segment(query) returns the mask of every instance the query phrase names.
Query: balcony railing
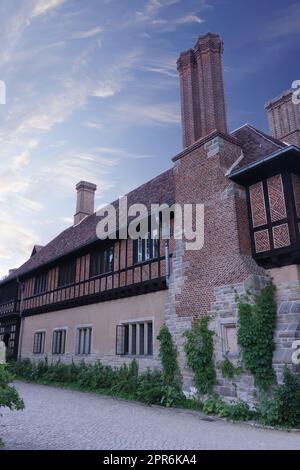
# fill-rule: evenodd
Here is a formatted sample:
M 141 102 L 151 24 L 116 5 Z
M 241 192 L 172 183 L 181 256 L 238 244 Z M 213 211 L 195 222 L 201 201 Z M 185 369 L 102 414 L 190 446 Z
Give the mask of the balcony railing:
M 67 286 L 55 288 L 44 293 L 25 297 L 23 303 L 24 314 L 29 315 L 53 310 L 73 307 L 108 300 L 160 290 L 166 287 L 166 262 L 165 257 L 160 257 L 155 259 L 146 261 L 126 268 L 103 274 L 84 280 L 79 281 Z
M 14 313 L 18 313 L 18 305 L 15 299 L 13 299 L 8 301 L 7 301 L 0 304 L 0 317 L 4 317 L 4 316 L 13 314 Z

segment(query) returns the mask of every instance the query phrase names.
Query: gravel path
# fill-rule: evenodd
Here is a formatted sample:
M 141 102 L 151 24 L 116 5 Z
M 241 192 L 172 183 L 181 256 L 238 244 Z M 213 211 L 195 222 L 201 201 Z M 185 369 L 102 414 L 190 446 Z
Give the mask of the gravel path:
M 26 408 L 23 412 L 12 412 L 4 409 L 0 424 L 0 434 L 6 442 L 6 449 L 23 450 L 44 450 L 49 449 L 90 450 L 135 450 L 139 449 L 152 450 L 165 450 L 240 449 L 300 449 L 300 433 L 292 433 L 254 428 L 244 424 L 233 424 L 202 417 L 196 413 L 156 407 L 147 407 L 142 404 L 98 396 L 93 394 L 54 388 L 46 386 L 17 382 L 16 386 L 25 402 Z

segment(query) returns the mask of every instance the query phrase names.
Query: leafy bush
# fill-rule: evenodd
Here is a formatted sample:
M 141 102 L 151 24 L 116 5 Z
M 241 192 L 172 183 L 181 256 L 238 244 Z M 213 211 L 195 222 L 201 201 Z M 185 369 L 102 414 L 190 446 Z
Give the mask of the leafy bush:
M 275 381 L 275 374 L 273 369 L 272 362 L 274 347 L 273 335 L 276 324 L 277 307 L 275 299 L 275 285 L 270 281 L 267 285 L 255 299 L 253 304 L 249 303 L 249 298 L 238 299 L 239 320 L 238 321 L 238 343 L 241 348 L 241 355 L 244 366 L 253 374 L 256 386 L 261 390 L 268 390 Z
M 246 421 L 251 419 L 255 416 L 255 412 L 250 409 L 247 403 L 240 400 L 236 402 L 227 403 L 223 399 L 218 396 L 212 396 L 203 403 L 203 412 L 207 414 L 217 415 L 218 416 L 231 419 L 237 421 Z
M 185 335 L 187 339 L 184 347 L 187 359 L 187 365 L 193 370 L 195 383 L 198 391 L 203 394 L 210 393 L 216 381 L 216 377 L 213 358 L 214 347 L 213 344 L 213 337 L 214 333 L 208 329 L 209 317 L 203 317 L 196 322 L 191 330 L 186 332 Z
M 260 419 L 263 424 L 293 428 L 300 428 L 300 381 L 286 366 L 284 373 L 284 383 L 276 388 L 272 401 L 265 393 L 262 397 L 257 407 L 257 409 Z
M 176 390 L 178 394 L 182 394 L 182 379 L 178 363 L 177 356 L 177 351 L 168 328 L 166 325 L 163 325 L 158 336 L 160 343 L 159 357 L 162 365 L 163 374 L 165 383 L 170 387 L 175 390 Z
M 156 370 L 151 371 L 150 369 L 139 375 L 139 371 L 138 362 L 134 359 L 129 365 L 123 364 L 119 369 L 104 365 L 98 361 L 92 364 L 86 364 L 82 361 L 79 365 L 73 363 L 69 365 L 61 362 L 50 364 L 46 361 L 42 361 L 37 364 L 31 363 L 28 359 L 20 362 L 11 364 L 11 370 L 20 378 L 30 381 L 48 384 L 55 384 L 70 385 L 82 390 L 106 393 L 116 396 L 124 397 L 132 399 L 136 399 L 148 404 L 160 404 L 164 406 L 173 406 L 182 402 L 183 397 L 176 387 L 166 383 L 163 372 Z
M 237 375 L 241 374 L 242 370 L 241 367 L 237 367 L 226 357 L 225 359 L 218 364 L 218 366 L 221 371 L 223 377 L 226 378 L 232 378 L 236 375 Z
M 20 410 L 24 409 L 24 403 L 20 397 L 17 391 L 14 387 L 10 385 L 14 377 L 11 374 L 8 370 L 8 368 L 6 365 L 0 364 L 0 407 L 6 407 L 12 410 Z M 2 447 L 3 443 L 0 438 L 0 447 Z
M 0 407 L 7 407 L 12 410 L 21 410 L 24 408 L 24 404 L 18 393 L 14 387 L 10 385 L 14 378 L 8 370 L 7 366 L 1 364 L 0 367 Z
M 139 375 L 139 382 L 136 396 L 138 400 L 139 400 L 147 404 L 160 404 L 162 399 L 162 390 L 164 386 L 164 382 L 162 373 L 158 370 L 147 369 L 146 371 Z

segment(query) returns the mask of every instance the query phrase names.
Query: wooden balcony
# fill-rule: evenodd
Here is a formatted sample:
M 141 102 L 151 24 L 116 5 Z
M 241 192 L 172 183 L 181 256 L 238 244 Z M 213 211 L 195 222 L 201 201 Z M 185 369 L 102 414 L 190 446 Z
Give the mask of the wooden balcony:
M 162 290 L 167 288 L 166 273 L 166 265 L 165 256 L 143 262 L 126 268 L 115 270 L 112 272 L 79 281 L 67 286 L 53 288 L 42 294 L 34 295 L 25 295 L 23 302 L 24 316 L 30 316 L 46 312 L 66 309 L 89 304 L 144 294 L 157 291 Z

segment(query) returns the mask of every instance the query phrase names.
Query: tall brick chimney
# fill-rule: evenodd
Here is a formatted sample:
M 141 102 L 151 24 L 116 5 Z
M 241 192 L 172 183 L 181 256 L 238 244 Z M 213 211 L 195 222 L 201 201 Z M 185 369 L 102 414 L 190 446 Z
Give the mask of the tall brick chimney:
M 223 42 L 221 38 L 218 34 L 207 33 L 206 35 L 200 36 L 194 49 L 191 49 L 181 54 L 177 63 L 180 79 L 182 124 L 183 130 L 183 146 L 185 148 L 191 145 L 197 140 L 208 135 L 216 130 L 224 133 L 228 133 L 224 85 L 222 56 L 223 52 Z
M 96 192 L 97 188 L 95 184 L 83 181 L 81 181 L 76 185 L 77 195 L 77 200 L 76 213 L 74 217 L 74 225 L 76 225 L 82 221 L 85 217 L 94 213 L 95 190 Z
M 300 146 L 300 104 L 294 104 L 292 99 L 293 97 L 293 90 L 289 90 L 267 103 L 265 107 L 268 113 L 269 122 L 271 133 L 274 137 L 287 143 L 293 145 Z

